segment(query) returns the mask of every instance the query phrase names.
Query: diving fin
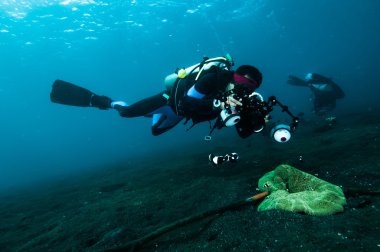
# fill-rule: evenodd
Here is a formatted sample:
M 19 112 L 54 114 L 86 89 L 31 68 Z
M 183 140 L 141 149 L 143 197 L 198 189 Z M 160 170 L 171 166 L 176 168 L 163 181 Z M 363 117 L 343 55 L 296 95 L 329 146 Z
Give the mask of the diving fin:
M 309 83 L 304 80 L 295 76 L 291 75 L 290 74 L 287 82 L 287 83 L 291 85 L 298 86 L 303 86 L 307 87 Z
M 111 108 L 111 104 L 112 100 L 105 96 L 99 96 L 87 89 L 65 81 L 60 80 L 56 80 L 52 86 L 52 90 L 50 94 L 50 99 L 52 102 L 67 105 L 83 107 L 96 107 L 100 109 L 106 109 Z

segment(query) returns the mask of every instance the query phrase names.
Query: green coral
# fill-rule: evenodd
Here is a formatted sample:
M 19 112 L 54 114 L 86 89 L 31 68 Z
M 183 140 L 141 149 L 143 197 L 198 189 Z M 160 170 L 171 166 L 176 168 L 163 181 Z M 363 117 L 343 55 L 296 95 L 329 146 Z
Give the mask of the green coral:
M 343 206 L 346 204 L 346 199 L 341 188 L 307 173 L 301 171 L 289 165 L 284 164 L 279 166 L 274 170 L 265 174 L 259 181 L 259 189 L 265 191 L 269 191 L 270 195 L 258 206 L 258 211 L 262 211 L 274 209 L 279 209 L 294 212 L 303 212 L 307 214 L 321 216 L 333 214 L 344 210 Z

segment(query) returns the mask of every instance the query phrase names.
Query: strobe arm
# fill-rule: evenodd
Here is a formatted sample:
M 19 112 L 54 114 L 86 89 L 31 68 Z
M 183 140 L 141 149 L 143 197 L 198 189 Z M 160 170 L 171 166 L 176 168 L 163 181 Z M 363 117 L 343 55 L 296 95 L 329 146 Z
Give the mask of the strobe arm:
M 268 99 L 268 107 L 272 108 L 273 106 L 277 105 L 281 107 L 282 111 L 282 112 L 286 112 L 292 119 L 292 123 L 289 125 L 292 131 L 296 131 L 295 130 L 299 123 L 299 118 L 293 115 L 294 114 L 290 112 L 288 106 L 284 105 L 280 102 L 279 102 L 275 96 L 270 96 Z

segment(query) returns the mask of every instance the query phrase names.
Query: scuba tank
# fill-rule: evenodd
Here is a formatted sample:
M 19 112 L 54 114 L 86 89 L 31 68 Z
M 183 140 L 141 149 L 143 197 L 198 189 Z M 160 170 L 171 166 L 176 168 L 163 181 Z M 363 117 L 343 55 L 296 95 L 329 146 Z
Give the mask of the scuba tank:
M 166 89 L 170 94 L 172 89 L 175 85 L 177 83 L 182 79 L 186 79 L 189 75 L 196 75 L 194 80 L 197 81 L 201 75 L 206 74 L 212 67 L 216 67 L 220 69 L 230 70 L 234 63 L 232 58 L 229 53 L 224 57 L 220 57 L 210 58 L 206 57 L 199 63 L 193 65 L 186 68 L 177 68 L 175 72 L 166 76 L 164 81 Z

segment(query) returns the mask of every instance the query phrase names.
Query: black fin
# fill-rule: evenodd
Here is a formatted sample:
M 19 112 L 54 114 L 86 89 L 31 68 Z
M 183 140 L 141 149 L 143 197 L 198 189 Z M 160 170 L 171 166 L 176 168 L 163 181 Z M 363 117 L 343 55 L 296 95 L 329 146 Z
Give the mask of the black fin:
M 63 104 L 67 105 L 76 106 L 87 107 L 91 105 L 91 98 L 94 94 L 89 90 L 68 82 L 60 80 L 56 80 L 52 86 L 52 90 L 50 94 L 50 100 L 55 103 Z

